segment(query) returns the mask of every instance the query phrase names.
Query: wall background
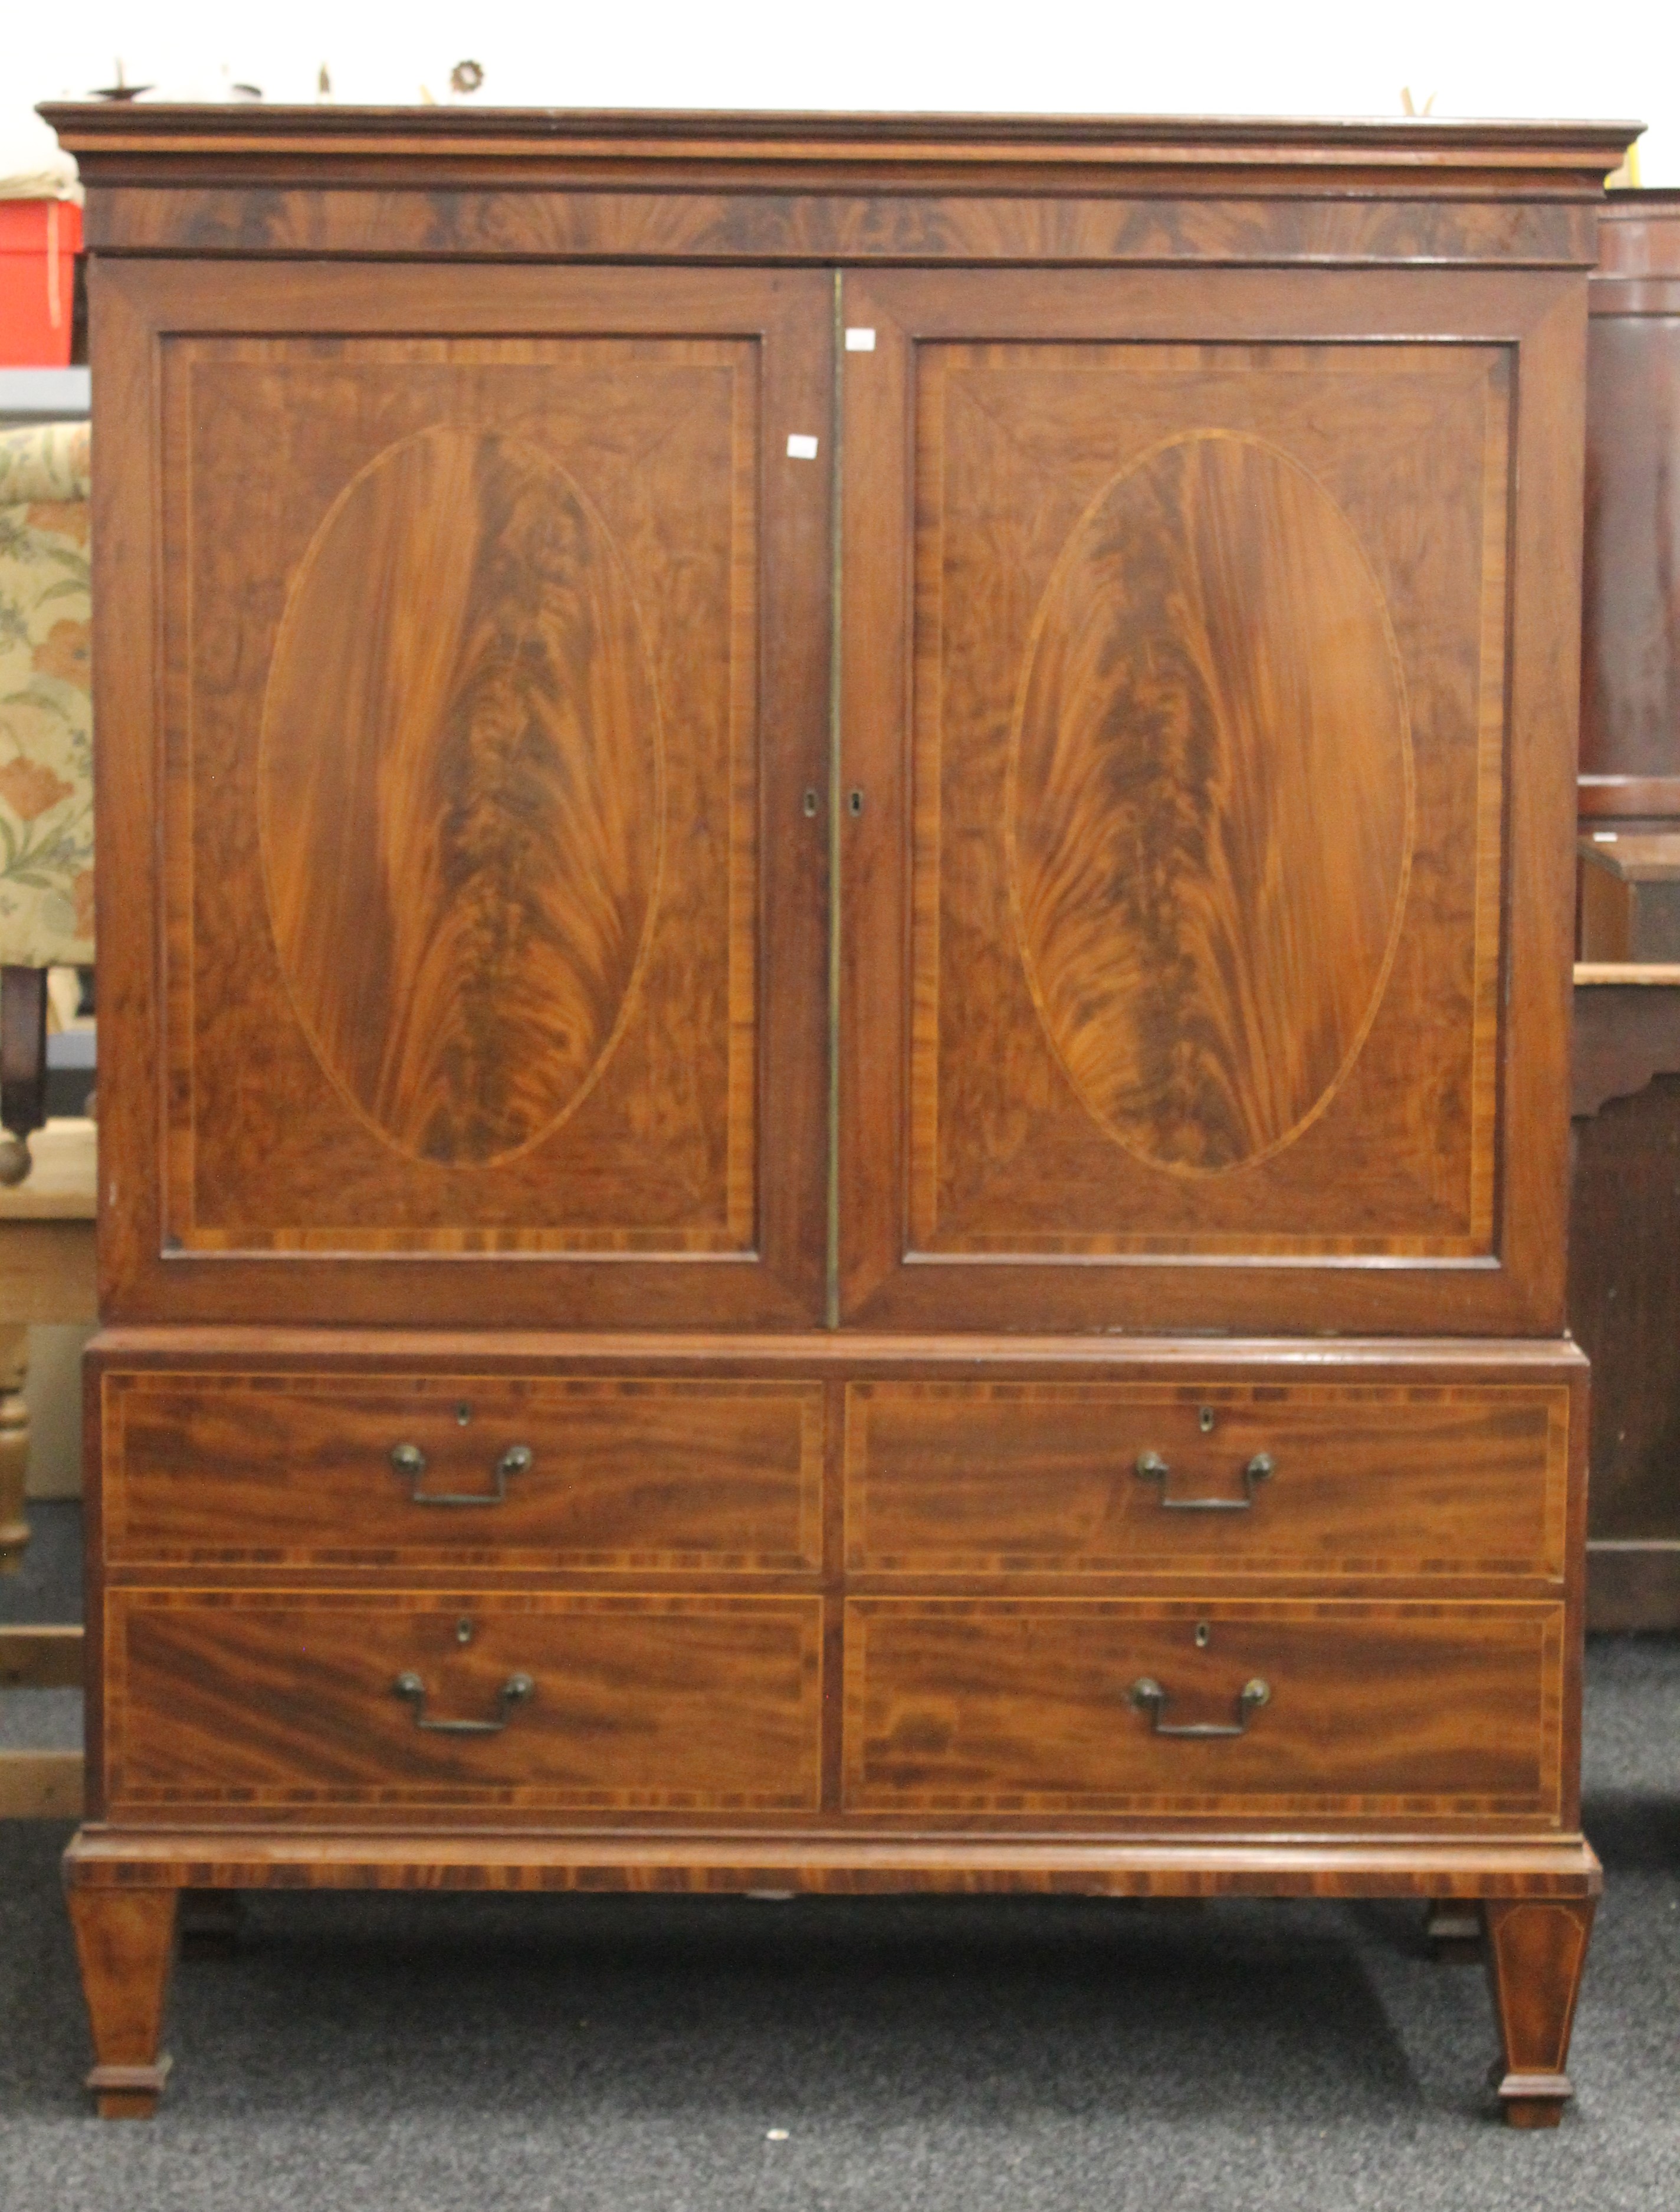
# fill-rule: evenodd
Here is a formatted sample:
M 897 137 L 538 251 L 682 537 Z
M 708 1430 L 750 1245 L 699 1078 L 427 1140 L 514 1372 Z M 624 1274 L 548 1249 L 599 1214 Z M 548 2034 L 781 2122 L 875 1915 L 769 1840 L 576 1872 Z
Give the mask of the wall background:
M 256 82 L 270 100 L 312 100 L 324 60 L 337 98 L 349 101 L 445 100 L 451 64 L 470 55 L 486 69 L 481 104 L 1394 115 L 1404 85 L 1441 115 L 1629 118 L 1652 126 L 1640 152 L 1642 182 L 1680 185 L 1680 6 L 1676 0 L 1626 0 L 1601 12 L 1573 0 L 1415 0 L 1405 9 L 1362 7 L 1357 0 L 1204 0 L 1176 8 L 1139 0 L 869 0 L 802 10 L 781 0 L 629 0 L 605 9 L 526 0 L 409 0 L 401 11 L 367 0 L 294 0 L 263 16 L 219 0 L 82 0 L 59 8 L 18 2 L 0 35 L 0 174 L 45 165 L 55 143 L 30 112 L 35 101 L 110 83 L 119 55 L 126 78 L 181 97 L 219 97 L 232 81 Z

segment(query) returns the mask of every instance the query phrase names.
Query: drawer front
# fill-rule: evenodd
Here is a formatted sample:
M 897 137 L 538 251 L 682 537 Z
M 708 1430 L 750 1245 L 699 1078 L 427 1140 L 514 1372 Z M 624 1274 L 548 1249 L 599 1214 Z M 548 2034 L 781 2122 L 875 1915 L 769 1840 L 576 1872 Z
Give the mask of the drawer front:
M 848 1810 L 874 1812 L 1352 1817 L 1414 1820 L 1561 1816 L 1563 1608 L 1557 1604 L 1161 1603 L 1127 1601 L 864 1599 L 847 1607 L 844 1792 Z M 1265 1685 L 1265 1701 L 1243 1696 L 1249 1685 Z
M 950 1382 L 852 1383 L 846 1395 L 846 1563 L 852 1571 L 918 1573 L 1211 1571 L 1562 1577 L 1567 1524 L 1569 1392 L 1562 1384 L 1397 1386 Z
M 106 1778 L 112 1808 L 368 1806 L 601 1810 L 804 1809 L 820 1798 L 821 1602 L 817 1598 L 635 1595 L 499 1596 L 173 1591 L 118 1593 L 106 1601 Z
M 113 1564 L 561 1564 L 610 1569 L 803 1571 L 820 1567 L 823 1400 L 821 1384 L 564 1378 L 221 1376 L 115 1373 L 103 1378 L 106 1542 Z

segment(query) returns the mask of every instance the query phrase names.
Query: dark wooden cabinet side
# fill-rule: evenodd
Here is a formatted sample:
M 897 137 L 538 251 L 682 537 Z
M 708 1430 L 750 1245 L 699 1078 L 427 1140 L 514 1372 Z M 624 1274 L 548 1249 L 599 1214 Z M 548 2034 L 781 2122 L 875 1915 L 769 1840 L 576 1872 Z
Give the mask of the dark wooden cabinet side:
M 1574 1109 L 1569 1249 L 1569 1326 L 1593 1362 L 1588 1623 L 1604 1629 L 1680 1627 L 1680 1286 L 1672 1256 L 1680 1240 L 1680 975 L 1653 975 L 1639 984 L 1585 976 L 1576 988 Z M 1598 217 L 1598 262 L 1589 280 L 1580 780 L 1581 836 L 1600 841 L 1680 827 L 1680 191 L 1612 191 Z
M 1586 800 L 1594 817 L 1680 816 L 1680 478 L 1674 462 L 1680 447 L 1680 191 L 1612 192 L 1599 216 L 1599 259 L 1589 283 L 1580 766 Z

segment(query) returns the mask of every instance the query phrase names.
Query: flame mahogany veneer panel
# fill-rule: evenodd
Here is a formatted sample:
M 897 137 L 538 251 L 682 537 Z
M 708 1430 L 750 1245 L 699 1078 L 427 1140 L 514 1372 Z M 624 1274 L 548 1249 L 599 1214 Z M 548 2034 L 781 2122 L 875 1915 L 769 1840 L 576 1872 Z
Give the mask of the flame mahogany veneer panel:
M 916 358 L 919 485 L 909 1248 L 916 1252 L 1485 1255 L 1492 1251 L 1511 359 L 1494 347 L 922 345 Z
M 1302 194 L 1293 199 L 1107 196 L 1014 197 L 970 191 L 935 202 L 887 191 L 852 199 L 817 191 L 741 194 L 465 190 L 434 186 L 398 195 L 335 187 L 251 191 L 191 185 L 129 191 L 89 206 L 89 245 L 118 252 L 358 258 L 391 252 L 442 258 L 618 260 L 685 252 L 720 258 L 886 264 L 942 259 L 1002 263 L 1155 264 L 1197 256 L 1237 264 L 1468 262 L 1544 267 L 1591 258 L 1592 210 L 1561 204 L 1493 208 L 1443 199 L 1432 204 Z
M 166 507 L 170 653 L 182 690 L 170 747 L 173 1119 L 167 1231 L 185 1250 L 750 1250 L 756 1214 L 757 604 L 758 362 L 746 340 L 206 337 L 165 341 L 166 468 L 180 496 Z

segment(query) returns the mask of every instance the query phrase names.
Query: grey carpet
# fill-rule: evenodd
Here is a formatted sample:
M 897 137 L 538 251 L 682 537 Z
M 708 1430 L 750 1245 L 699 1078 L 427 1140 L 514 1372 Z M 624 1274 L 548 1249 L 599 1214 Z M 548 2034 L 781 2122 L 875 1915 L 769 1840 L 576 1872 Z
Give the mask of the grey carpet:
M 0 1827 L 0 2203 L 6 2212 L 1657 2212 L 1680 2203 L 1680 1639 L 1596 1642 L 1588 1668 L 1588 1820 L 1608 1880 L 1571 2063 L 1579 2097 L 1559 2133 L 1519 2136 L 1496 2124 L 1481 2086 L 1495 2039 L 1481 1972 L 1430 1962 L 1410 1907 L 1226 1902 L 1199 1910 L 1078 1900 L 752 1900 L 258 1897 L 234 1957 L 178 1967 L 171 2037 L 177 2078 L 152 2126 L 95 2123 L 79 2086 L 88 2053 L 55 1866 L 64 1828 Z

